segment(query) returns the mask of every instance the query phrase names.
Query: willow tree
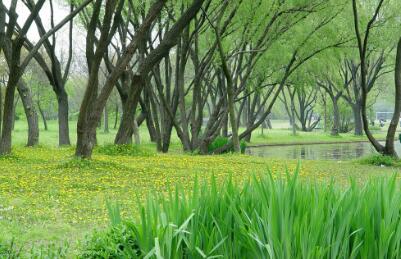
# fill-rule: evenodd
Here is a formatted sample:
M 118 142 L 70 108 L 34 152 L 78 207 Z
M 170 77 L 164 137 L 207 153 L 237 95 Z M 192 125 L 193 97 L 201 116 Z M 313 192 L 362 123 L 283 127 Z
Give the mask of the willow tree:
M 100 91 L 98 74 L 103 57 L 122 19 L 121 14 L 125 1 L 110 0 L 105 3 L 104 11 L 102 8 L 102 0 L 96 1 L 88 27 L 86 53 L 89 71 L 89 78 L 87 86 L 80 110 L 77 126 L 77 139 L 76 156 L 84 158 L 90 158 L 95 144 L 95 139 L 96 129 L 107 101 L 116 83 L 126 69 L 131 69 L 130 64 L 131 60 L 147 39 L 148 33 L 151 33 L 152 26 L 162 10 L 166 0 L 158 0 L 151 6 L 146 16 L 142 21 L 141 25 L 134 32 L 124 54 L 120 56 L 111 72 L 108 75 Z M 136 70 L 129 89 L 127 100 L 123 108 L 126 112 L 124 112 L 116 138 L 115 144 L 127 143 L 132 136 L 132 126 L 136 116 L 133 114 L 139 101 L 139 98 L 144 86 L 144 79 L 150 71 L 163 57 L 169 53 L 170 49 L 176 45 L 178 37 L 184 29 L 201 8 L 205 0 L 194 0 L 192 3 L 170 29 L 163 41 L 158 44 L 140 63 Z M 98 25 L 99 20 L 101 20 L 99 40 L 97 39 Z M 103 18 L 99 19 L 102 10 L 104 14 Z
M 371 11 L 372 15 L 366 19 L 366 17 L 360 15 L 359 11 L 360 7 L 369 9 L 371 3 L 360 2 L 356 0 L 352 0 L 352 9 L 353 13 L 355 34 L 359 53 L 360 65 L 360 83 L 362 92 L 361 97 L 362 118 L 364 131 L 369 140 L 378 153 L 385 155 L 397 157 L 397 155 L 394 146 L 395 135 L 401 113 L 401 37 L 397 45 L 397 49 L 395 65 L 395 89 L 394 112 L 387 131 L 385 144 L 383 145 L 374 137 L 369 127 L 369 122 L 367 113 L 368 87 L 368 66 L 367 62 L 369 49 L 370 37 L 376 23 L 385 23 L 389 20 L 394 19 L 387 8 L 391 8 L 390 1 L 383 0 L 373 1 L 376 3 Z M 400 34 L 399 29 L 397 34 Z

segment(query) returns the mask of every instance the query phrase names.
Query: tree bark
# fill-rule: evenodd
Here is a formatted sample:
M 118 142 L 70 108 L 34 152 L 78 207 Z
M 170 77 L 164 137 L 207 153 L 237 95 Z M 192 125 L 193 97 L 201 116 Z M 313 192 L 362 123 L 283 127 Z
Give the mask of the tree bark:
M 69 134 L 69 111 L 68 96 L 64 89 L 63 90 L 57 93 L 58 109 L 58 116 L 59 138 L 59 146 L 64 146 L 69 145 L 71 144 Z
M 362 136 L 363 134 L 363 124 L 361 114 L 361 107 L 359 103 L 354 104 L 356 105 L 352 105 L 353 114 L 354 118 L 354 135 L 358 136 Z
M 49 130 L 48 129 L 48 127 L 46 117 L 42 108 L 41 107 L 39 100 L 37 102 L 38 109 L 42 119 L 44 126 L 45 131 Z
M 31 93 L 29 89 L 25 84 L 22 79 L 18 82 L 17 88 L 18 92 L 21 98 L 25 113 L 28 125 L 28 137 L 27 146 L 34 146 L 38 144 L 39 140 L 39 132 L 38 117 L 33 101 Z
M 392 156 L 397 157 L 397 152 L 395 151 L 394 144 L 396 130 L 400 119 L 401 111 L 401 39 L 400 37 L 397 47 L 396 61 L 395 70 L 395 104 L 393 116 L 388 129 L 385 147 L 384 154 Z
M 4 107 L 2 129 L 2 133 L 0 143 L 0 154 L 2 155 L 11 153 L 11 146 L 12 142 L 11 135 L 13 127 L 14 115 L 14 95 L 17 82 L 11 73 L 9 79 L 6 89 L 4 103 Z
M 115 116 L 114 127 L 112 128 L 116 129 L 117 127 L 119 115 L 119 109 L 118 104 L 116 104 L 115 109 Z
M 109 133 L 109 119 L 108 108 L 106 104 L 104 111 L 104 133 Z
M 118 131 L 116 135 L 114 143 L 118 145 L 132 143 L 133 128 L 135 117 L 135 112 L 137 105 L 139 101 L 140 93 L 142 90 L 144 82 L 143 78 L 139 75 L 133 76 L 130 88 L 130 92 L 128 98 L 123 107 L 123 113 Z
M 340 123 L 340 113 L 338 103 L 338 99 L 334 97 L 333 99 L 332 97 L 333 109 L 333 125 L 331 131 L 331 135 L 333 136 L 337 136 L 339 135 Z
M 2 88 L 0 85 L 0 137 L 1 135 L 2 122 L 3 108 L 3 97 Z M 4 79 L 3 77 L 3 81 L 4 83 Z

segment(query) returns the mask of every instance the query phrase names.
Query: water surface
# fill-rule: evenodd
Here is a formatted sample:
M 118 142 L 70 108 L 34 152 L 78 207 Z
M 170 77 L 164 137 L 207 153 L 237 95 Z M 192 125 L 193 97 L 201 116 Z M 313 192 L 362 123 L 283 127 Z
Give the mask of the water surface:
M 367 142 L 358 142 L 354 143 L 318 144 L 297 145 L 283 146 L 274 146 L 252 147 L 247 148 L 246 154 L 262 157 L 280 158 L 289 159 L 325 160 L 349 160 L 368 156 L 373 154 L 377 154 L 371 144 Z M 395 143 L 398 154 L 401 154 L 401 144 L 397 142 Z

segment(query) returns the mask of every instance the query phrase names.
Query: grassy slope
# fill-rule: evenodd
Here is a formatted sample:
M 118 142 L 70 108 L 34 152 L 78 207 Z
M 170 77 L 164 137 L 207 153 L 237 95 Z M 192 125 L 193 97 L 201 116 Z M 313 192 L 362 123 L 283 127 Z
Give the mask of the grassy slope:
M 15 148 L 12 156 L 0 159 L 0 205 L 13 208 L 7 211 L 0 211 L 0 236 L 7 238 L 16 237 L 18 242 L 72 239 L 79 239 L 92 228 L 106 226 L 108 218 L 105 204 L 108 199 L 122 204 L 124 216 L 133 215 L 137 207 L 137 197 L 140 201 L 148 192 L 165 192 L 167 184 L 173 187 L 175 183 L 182 183 L 190 189 L 194 177 L 207 180 L 213 174 L 220 180 L 231 174 L 236 181 L 241 181 L 255 174 L 265 173 L 270 168 L 276 177 L 278 172 L 284 172 L 287 166 L 292 171 L 296 166 L 298 161 L 271 160 L 241 155 L 207 156 L 199 156 L 176 154 L 166 155 L 160 154 L 133 157 L 119 156 L 110 156 L 95 154 L 92 162 L 80 161 L 72 158 L 73 150 L 69 148 L 58 149 L 40 148 Z M 338 183 L 346 183 L 351 176 L 363 183 L 367 178 L 392 174 L 397 169 L 376 167 L 349 162 L 340 163 L 324 161 L 303 161 L 301 165 L 301 178 L 310 181 L 327 181 L 331 179 Z

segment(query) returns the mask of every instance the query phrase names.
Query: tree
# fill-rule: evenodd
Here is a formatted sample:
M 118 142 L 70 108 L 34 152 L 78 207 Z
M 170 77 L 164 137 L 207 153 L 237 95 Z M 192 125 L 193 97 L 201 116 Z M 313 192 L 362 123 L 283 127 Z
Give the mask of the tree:
M 64 18 L 60 23 L 43 35 L 33 47 L 33 48 L 28 51 L 26 57 L 22 58 L 22 50 L 24 46 L 27 33 L 31 26 L 36 16 L 38 16 L 41 9 L 45 1 L 41 0 L 37 1 L 33 8 L 31 10 L 30 14 L 22 26 L 17 23 L 17 18 L 18 16 L 16 12 L 17 0 L 12 0 L 10 7 L 6 12 L 7 12 L 9 19 L 5 34 L 1 34 L 0 42 L 3 42 L 3 50 L 9 69 L 9 76 L 5 96 L 3 116 L 2 133 L 0 143 L 0 154 L 3 155 L 11 152 L 11 136 L 14 114 L 14 94 L 18 84 L 26 68 L 32 59 L 36 54 L 42 45 L 44 41 L 52 35 L 67 23 L 87 5 L 93 0 L 87 0 L 74 11 Z M 1 31 L 6 30 L 3 27 Z
M 387 132 L 385 145 L 384 146 L 375 138 L 370 130 L 367 112 L 368 84 L 368 73 L 367 58 L 369 43 L 369 37 L 372 29 L 379 16 L 381 10 L 385 1 L 386 0 L 379 0 L 379 1 L 375 8 L 373 16 L 369 19 L 363 33 L 361 31 L 358 10 L 358 4 L 356 0 L 352 0 L 352 7 L 353 13 L 355 34 L 357 39 L 360 62 L 360 83 L 362 92 L 361 95 L 361 102 L 363 127 L 366 135 L 376 151 L 384 155 L 397 157 L 397 154 L 394 148 L 394 139 L 397 126 L 400 118 L 401 110 L 401 37 L 397 47 L 395 71 L 395 101 L 394 112 Z
M 120 18 L 119 13 L 121 11 L 124 1 L 119 1 L 119 6 L 116 10 L 116 1 L 108 1 L 105 7 L 105 13 L 102 24 L 100 38 L 95 41 L 97 25 L 101 7 L 101 0 L 95 2 L 95 7 L 88 27 L 87 44 L 87 56 L 89 71 L 89 78 L 84 98 L 81 107 L 77 127 L 77 133 L 78 137 L 77 141 L 76 156 L 84 158 L 90 158 L 94 144 L 94 138 L 96 131 L 96 126 L 109 96 L 115 84 L 115 83 L 129 65 L 133 56 L 143 43 L 154 21 L 160 13 L 164 4 L 163 0 L 156 1 L 152 6 L 139 28 L 135 32 L 130 43 L 127 47 L 126 52 L 120 57 L 111 73 L 107 77 L 106 82 L 98 95 L 98 74 L 103 54 L 106 50 L 114 34 L 117 29 Z M 135 119 L 134 112 L 138 103 L 140 95 L 144 86 L 145 79 L 149 72 L 169 51 L 176 43 L 176 41 L 182 31 L 197 13 L 205 0 L 194 0 L 190 7 L 186 10 L 169 31 L 162 42 L 141 62 L 132 80 L 128 95 L 127 101 L 122 110 L 124 110 L 121 123 L 116 138 L 115 144 L 126 144 L 132 136 L 133 132 L 132 124 Z M 94 44 L 96 44 L 96 51 L 94 51 Z M 113 23 L 111 21 L 115 16 Z
M 69 116 L 68 95 L 65 89 L 66 82 L 69 74 L 72 60 L 73 36 L 73 19 L 70 19 L 69 27 L 68 40 L 69 44 L 67 61 L 63 70 L 60 59 L 56 56 L 56 47 L 57 41 L 54 33 L 51 39 L 46 38 L 43 43 L 44 49 L 50 62 L 47 62 L 43 52 L 37 52 L 34 56 L 35 59 L 42 68 L 48 79 L 57 98 L 58 108 L 59 142 L 59 146 L 70 145 L 69 128 L 68 118 Z M 47 34 L 41 18 L 38 14 L 34 19 L 40 38 Z M 55 28 L 54 19 L 54 13 L 53 0 L 49 0 L 50 10 L 50 21 L 51 29 Z M 28 4 L 27 5 L 32 12 L 35 5 L 32 0 L 27 0 Z M 26 40 L 25 45 L 28 50 L 33 48 L 35 46 L 28 40 Z M 70 14 L 74 11 L 74 5 L 70 3 Z

